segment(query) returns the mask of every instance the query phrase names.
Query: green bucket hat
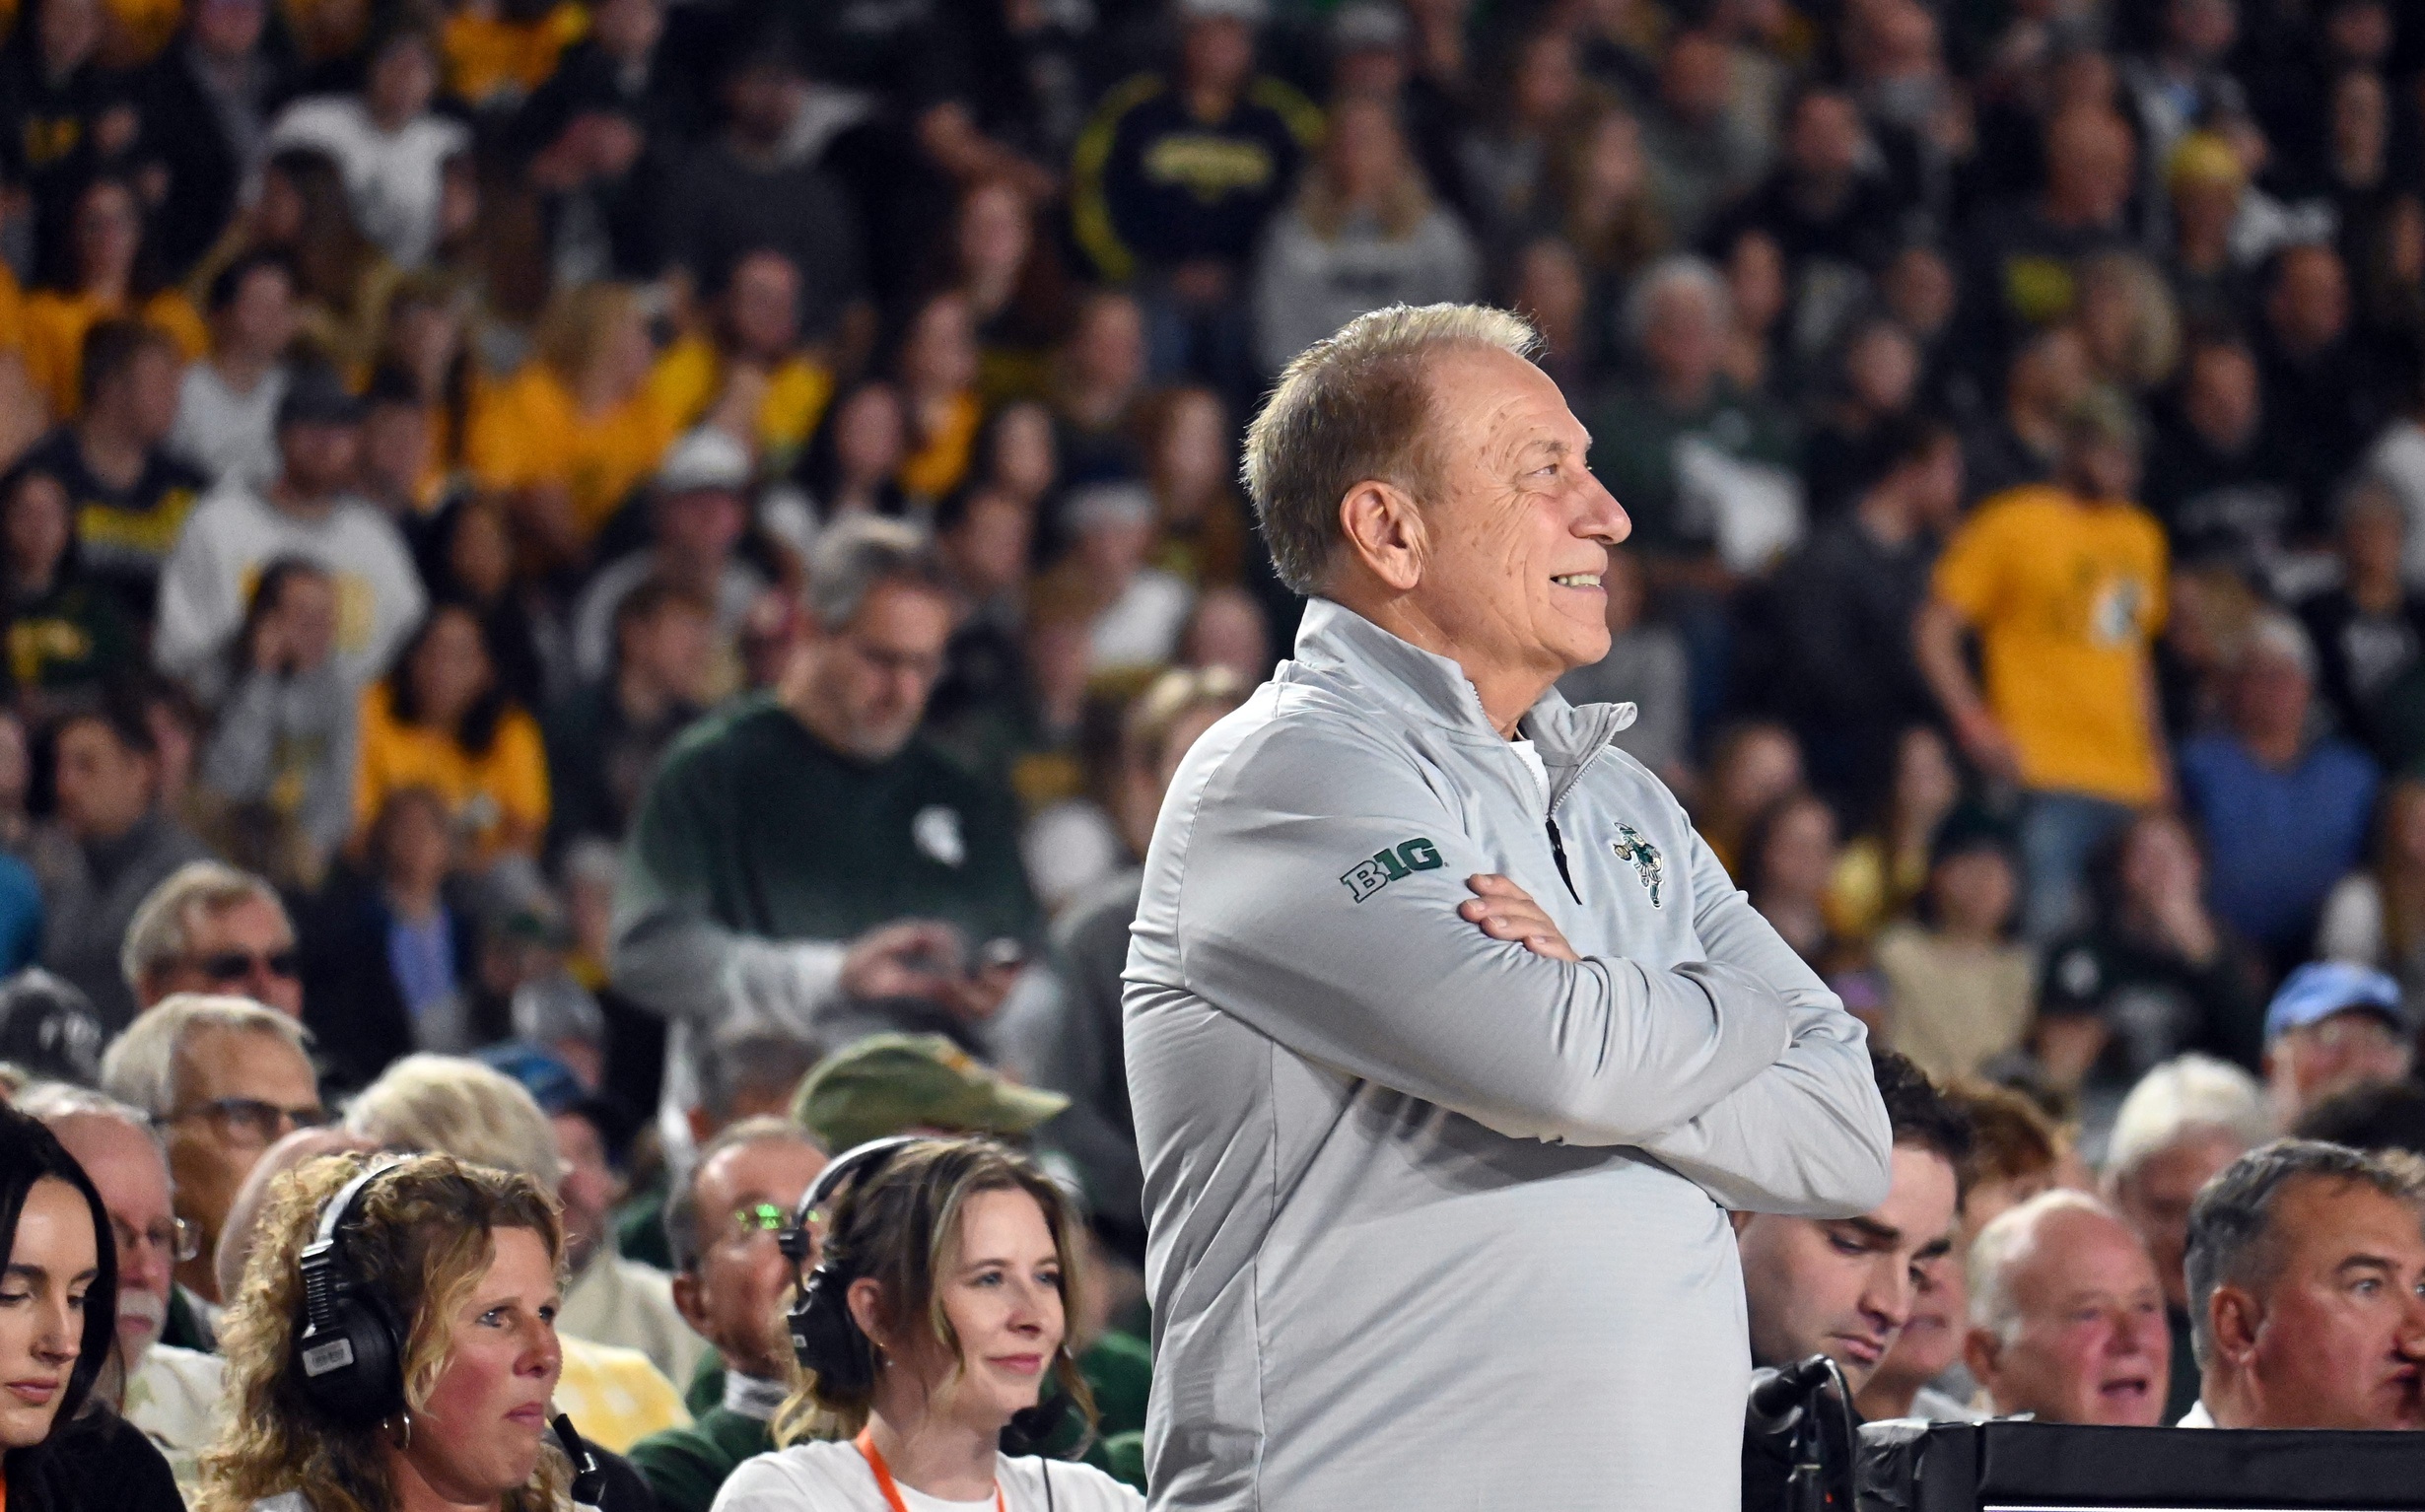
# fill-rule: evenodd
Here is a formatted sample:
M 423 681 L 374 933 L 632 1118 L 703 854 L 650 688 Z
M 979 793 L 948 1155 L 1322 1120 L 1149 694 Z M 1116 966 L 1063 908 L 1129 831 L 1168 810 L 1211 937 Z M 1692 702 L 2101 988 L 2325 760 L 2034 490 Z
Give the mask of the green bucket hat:
M 802 1079 L 792 1100 L 790 1116 L 837 1153 L 871 1139 L 916 1131 L 1023 1135 L 1070 1106 L 1067 1095 L 1016 1085 L 942 1036 L 888 1033 L 864 1038 L 827 1057 Z

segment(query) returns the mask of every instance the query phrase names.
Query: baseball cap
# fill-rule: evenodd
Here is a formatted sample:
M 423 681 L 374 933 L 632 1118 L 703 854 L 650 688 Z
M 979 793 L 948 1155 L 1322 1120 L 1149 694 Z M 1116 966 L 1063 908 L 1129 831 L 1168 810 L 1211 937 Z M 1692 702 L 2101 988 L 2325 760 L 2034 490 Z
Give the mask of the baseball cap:
M 2403 1031 L 2409 1026 L 2396 980 L 2385 972 L 2347 962 L 2323 961 L 2301 965 L 2288 976 L 2270 1002 L 2265 1015 L 2264 1038 L 2269 1045 L 2289 1030 L 2314 1024 L 2340 1012 L 2355 1009 L 2372 1011 Z
M 753 479 L 749 449 L 738 440 L 720 428 L 703 426 L 690 431 L 675 444 L 660 466 L 656 481 L 659 492 L 669 495 L 716 490 L 744 491 Z
M 870 1036 L 832 1054 L 809 1071 L 794 1094 L 790 1116 L 833 1150 L 847 1149 L 875 1138 L 920 1130 L 1013 1135 L 1026 1134 L 1070 1106 L 1067 1095 L 1016 1085 L 941 1036 L 889 1033 Z
M 0 987 L 0 1059 L 38 1079 L 65 1082 L 89 1088 L 97 1085 L 106 1031 L 84 994 L 65 980 L 39 968 L 27 968 Z
M 292 425 L 352 425 L 361 421 L 363 404 L 346 386 L 334 368 L 313 362 L 296 367 L 276 411 L 276 425 L 280 430 Z

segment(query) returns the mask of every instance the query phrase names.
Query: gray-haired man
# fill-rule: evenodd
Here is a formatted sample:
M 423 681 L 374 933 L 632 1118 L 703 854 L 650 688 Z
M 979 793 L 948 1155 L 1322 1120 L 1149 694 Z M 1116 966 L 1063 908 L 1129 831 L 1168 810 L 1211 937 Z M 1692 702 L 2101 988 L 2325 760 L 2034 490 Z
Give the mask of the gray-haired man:
M 1666 788 L 1608 742 L 1630 709 L 1568 706 L 1551 684 L 1608 652 L 1601 574 L 1628 519 L 1584 464 L 1590 439 L 1531 355 L 1531 329 L 1503 311 L 1446 306 L 1364 315 L 1294 361 L 1249 434 L 1247 479 L 1282 577 L 1311 596 L 1291 662 L 1192 747 L 1166 796 L 1149 853 L 1126 983 L 1127 1050 L 1145 1185 L 1156 1353 L 1146 1456 L 1156 1507 L 1611 1506 L 1716 1512 L 1736 1507 L 1748 1369 L 1744 1287 L 1725 1208 L 1848 1217 L 1887 1196 L 1891 1134 L 1858 1024 L 1747 903 Z

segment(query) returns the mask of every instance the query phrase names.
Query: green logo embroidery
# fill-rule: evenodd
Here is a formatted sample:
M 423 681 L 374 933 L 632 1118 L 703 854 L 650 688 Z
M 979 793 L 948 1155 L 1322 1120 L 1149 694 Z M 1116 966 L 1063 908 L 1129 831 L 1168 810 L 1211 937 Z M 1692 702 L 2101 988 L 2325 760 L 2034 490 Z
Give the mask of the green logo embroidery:
M 1340 877 L 1357 903 L 1364 901 L 1390 882 L 1404 878 L 1416 871 L 1437 869 L 1443 865 L 1443 859 L 1430 839 L 1418 837 L 1403 843 L 1393 849 L 1384 848 Z
M 1651 906 L 1655 909 L 1661 907 L 1661 887 L 1663 879 L 1663 859 L 1657 848 L 1629 825 L 1619 824 L 1619 840 L 1611 843 L 1619 859 L 1632 862 L 1639 879 L 1649 892 Z

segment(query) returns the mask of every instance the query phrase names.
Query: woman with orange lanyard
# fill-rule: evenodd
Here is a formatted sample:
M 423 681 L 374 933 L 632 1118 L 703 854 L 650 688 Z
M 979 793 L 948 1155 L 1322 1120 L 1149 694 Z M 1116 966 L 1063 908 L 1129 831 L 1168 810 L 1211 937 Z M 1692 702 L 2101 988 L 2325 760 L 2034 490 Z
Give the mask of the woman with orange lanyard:
M 1139 1493 L 1091 1467 L 1004 1452 L 1005 1429 L 1021 1439 L 1046 1437 L 1065 1405 L 1092 1423 L 1092 1402 L 1066 1346 L 1067 1299 L 1074 1272 L 1078 1223 L 1067 1200 L 1033 1162 L 988 1139 L 900 1137 L 865 1144 L 834 1161 L 811 1188 L 784 1244 L 797 1263 L 809 1258 L 821 1233 L 821 1262 L 801 1279 L 790 1322 L 796 1355 L 795 1390 L 771 1424 L 779 1449 L 743 1463 L 720 1490 L 714 1512 L 1132 1512 L 1144 1506 Z M 1040 1408 L 1049 1377 L 1059 1396 Z

